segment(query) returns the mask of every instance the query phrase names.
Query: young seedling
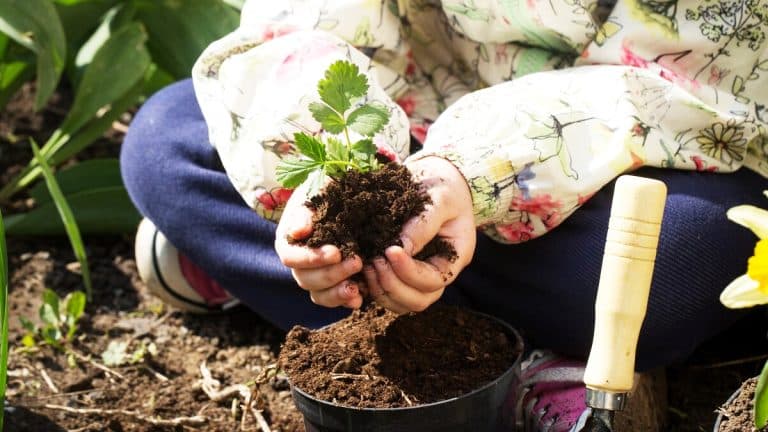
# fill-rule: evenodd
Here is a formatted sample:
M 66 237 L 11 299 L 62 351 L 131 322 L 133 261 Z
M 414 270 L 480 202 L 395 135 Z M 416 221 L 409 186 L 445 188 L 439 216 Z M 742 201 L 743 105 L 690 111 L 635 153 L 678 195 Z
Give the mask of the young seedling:
M 365 101 L 369 86 L 366 76 L 361 73 L 356 65 L 348 61 L 337 61 L 326 70 L 324 78 L 318 82 L 318 92 L 322 102 L 312 102 L 309 106 L 312 115 L 331 136 L 319 137 L 300 132 L 293 135 L 299 155 L 284 159 L 276 168 L 277 179 L 285 188 L 294 188 L 309 179 L 309 196 L 315 195 L 323 185 L 326 176 L 336 179 L 342 178 L 348 170 L 355 170 L 359 172 L 368 172 L 380 168 L 376 158 L 376 147 L 371 138 L 383 129 L 390 117 L 389 111 L 381 102 Z M 350 135 L 350 130 L 365 137 L 353 142 Z
M 50 345 L 58 349 L 62 349 L 66 343 L 71 341 L 78 328 L 77 324 L 84 312 L 86 301 L 86 295 L 81 291 L 72 292 L 62 299 L 53 290 L 47 289 L 43 292 L 43 302 L 39 309 L 39 317 L 42 324 L 39 328 L 25 317 L 20 317 L 21 325 L 28 331 L 21 341 L 26 348 L 34 348 L 38 343 L 38 339 L 43 343 Z

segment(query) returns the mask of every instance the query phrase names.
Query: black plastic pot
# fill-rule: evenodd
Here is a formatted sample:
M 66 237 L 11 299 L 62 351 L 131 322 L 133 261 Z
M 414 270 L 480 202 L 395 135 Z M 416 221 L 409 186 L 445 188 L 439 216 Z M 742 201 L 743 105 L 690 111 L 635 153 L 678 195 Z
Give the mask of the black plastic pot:
M 313 397 L 291 385 L 292 397 L 298 409 L 303 415 L 307 432 L 427 432 L 431 431 L 450 432 L 458 431 L 493 432 L 511 429 L 514 424 L 514 409 L 520 377 L 520 366 L 524 344 L 519 334 L 508 324 L 494 317 L 476 312 L 471 312 L 502 324 L 507 332 L 511 343 L 516 344 L 516 350 L 520 353 L 511 367 L 495 380 L 473 391 L 462 396 L 433 403 L 410 407 L 396 408 L 353 408 L 340 406 Z
M 713 432 L 720 432 L 721 423 L 724 421 L 725 417 L 722 413 L 719 412 L 714 425 Z M 722 407 L 728 405 L 736 399 L 739 395 L 741 390 L 741 386 L 723 403 Z

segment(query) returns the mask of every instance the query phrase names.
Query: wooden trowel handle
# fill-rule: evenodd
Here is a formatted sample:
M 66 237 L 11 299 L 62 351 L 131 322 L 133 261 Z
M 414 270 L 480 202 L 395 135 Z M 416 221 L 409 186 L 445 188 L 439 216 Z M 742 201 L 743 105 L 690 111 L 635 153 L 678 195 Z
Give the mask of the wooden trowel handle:
M 642 322 L 645 316 L 666 196 L 666 185 L 660 181 L 632 176 L 622 176 L 616 182 L 595 308 L 596 314 L 593 341 L 583 381 L 589 389 L 614 393 L 627 392 L 632 389 L 636 348 Z

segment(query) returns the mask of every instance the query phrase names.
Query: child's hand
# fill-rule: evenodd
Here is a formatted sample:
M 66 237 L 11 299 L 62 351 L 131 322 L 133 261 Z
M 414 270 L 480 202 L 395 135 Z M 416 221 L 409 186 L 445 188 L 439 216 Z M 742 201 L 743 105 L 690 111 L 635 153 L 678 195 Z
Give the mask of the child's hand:
M 423 310 L 439 299 L 445 289 L 471 261 L 476 243 L 476 233 L 471 195 L 465 179 L 452 163 L 438 157 L 427 157 L 406 164 L 417 180 L 424 184 L 432 200 L 424 212 L 406 223 L 401 234 L 403 247 L 391 246 L 385 252 L 385 257 L 375 258 L 373 265 L 366 265 L 363 271 L 368 288 L 375 299 L 385 307 L 399 313 Z M 413 256 L 435 237 L 439 236 L 452 243 L 458 256 L 454 263 L 442 257 L 434 256 L 425 261 L 414 260 Z
M 276 231 L 275 249 L 283 264 L 290 268 L 293 276 L 300 287 L 308 291 L 313 302 L 319 305 L 330 307 L 344 306 L 352 308 L 359 308 L 363 302 L 358 284 L 347 279 L 362 269 L 362 260 L 355 256 L 342 261 L 340 250 L 332 245 L 326 245 L 319 248 L 312 248 L 288 243 L 288 236 L 294 239 L 303 239 L 310 235 L 312 230 L 312 211 L 305 206 L 306 196 L 306 187 L 299 187 L 294 192 L 286 205 Z

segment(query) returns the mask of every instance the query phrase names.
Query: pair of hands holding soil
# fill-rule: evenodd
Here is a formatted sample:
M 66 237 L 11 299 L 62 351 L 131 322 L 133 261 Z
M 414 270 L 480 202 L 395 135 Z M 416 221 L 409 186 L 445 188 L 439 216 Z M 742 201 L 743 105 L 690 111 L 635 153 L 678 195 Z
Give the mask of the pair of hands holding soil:
M 476 243 L 476 235 L 470 191 L 463 176 L 453 164 L 439 157 L 430 156 L 404 164 L 422 185 L 432 201 L 420 215 L 409 220 L 403 227 L 400 237 L 403 246 L 389 246 L 383 255 L 365 263 L 356 254 L 343 260 L 339 248 L 330 244 L 313 249 L 287 240 L 308 238 L 312 231 L 312 210 L 304 205 L 307 199 L 306 188 L 298 187 L 287 203 L 276 232 L 275 249 L 283 264 L 290 268 L 293 276 L 300 287 L 308 291 L 313 303 L 328 307 L 345 306 L 351 308 L 361 308 L 364 292 L 381 305 L 398 313 L 422 311 L 439 299 L 445 289 L 471 261 Z M 412 258 L 437 235 L 452 244 L 457 254 L 455 261 L 441 256 L 432 256 L 423 261 Z M 361 272 L 363 277 L 351 278 Z

